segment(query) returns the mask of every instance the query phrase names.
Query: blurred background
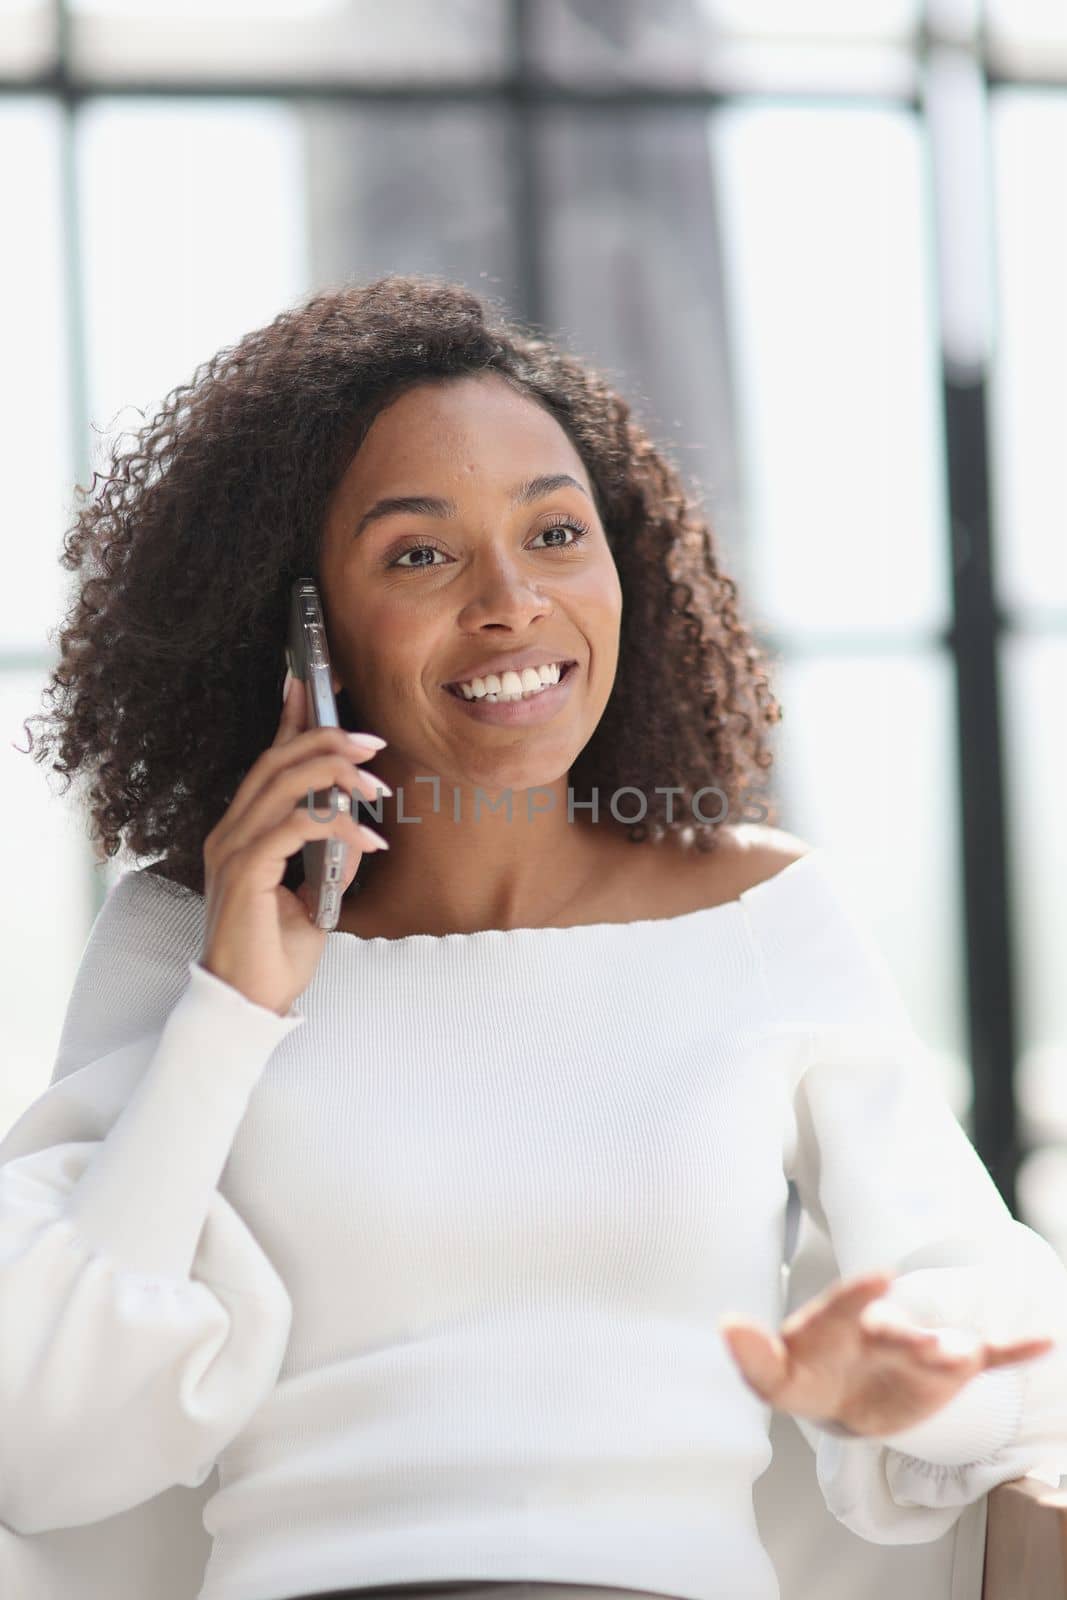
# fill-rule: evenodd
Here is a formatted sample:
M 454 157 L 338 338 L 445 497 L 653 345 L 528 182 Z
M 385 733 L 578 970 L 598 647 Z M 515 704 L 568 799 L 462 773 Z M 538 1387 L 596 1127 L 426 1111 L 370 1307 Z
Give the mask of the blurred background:
M 396 271 L 440 274 L 492 295 L 607 371 L 701 495 L 750 624 L 778 660 L 777 788 L 782 826 L 833 852 L 893 969 L 954 1108 L 1012 1210 L 1067 1256 L 1067 850 L 1059 809 L 1067 775 L 1063 692 L 1067 670 L 1067 4 L 1054 0 L 514 0 L 0 0 L 0 448 L 5 459 L 0 604 L 0 780 L 8 878 L 0 918 L 5 985 L 0 1127 L 47 1086 L 72 984 L 95 913 L 132 858 L 97 865 L 74 796 L 27 755 L 23 719 L 38 713 L 71 580 L 58 563 L 78 486 L 213 352 L 315 291 Z

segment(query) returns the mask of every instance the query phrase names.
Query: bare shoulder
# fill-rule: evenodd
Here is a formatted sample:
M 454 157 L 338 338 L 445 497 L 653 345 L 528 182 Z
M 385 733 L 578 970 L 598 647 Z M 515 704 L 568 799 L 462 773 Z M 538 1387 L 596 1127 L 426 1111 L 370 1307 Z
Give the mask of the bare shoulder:
M 583 916 L 592 921 L 619 921 L 676 916 L 734 901 L 743 893 L 776 874 L 810 850 L 809 844 L 784 830 L 755 824 L 721 824 L 713 849 L 704 853 L 670 833 L 661 847 L 636 859 L 632 842 L 614 842 L 614 849 L 622 853 L 611 862 L 613 869 L 603 873 L 604 894 L 587 896 Z
M 719 847 L 708 856 L 709 878 L 713 904 L 724 898 L 734 898 L 777 874 L 793 862 L 808 854 L 812 846 L 785 830 L 758 824 L 735 824 L 721 830 Z M 723 893 L 724 877 L 729 889 L 728 895 Z

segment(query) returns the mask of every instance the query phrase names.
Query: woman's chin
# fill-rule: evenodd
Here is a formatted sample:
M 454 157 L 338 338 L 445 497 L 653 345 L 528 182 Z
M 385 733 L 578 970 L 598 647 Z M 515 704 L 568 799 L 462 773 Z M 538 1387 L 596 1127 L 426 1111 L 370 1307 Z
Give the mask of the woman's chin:
M 529 790 L 541 789 L 549 791 L 568 775 L 571 763 L 567 760 L 551 763 L 501 759 L 497 761 L 480 759 L 457 766 L 447 771 L 439 764 L 438 772 L 442 794 L 441 805 L 445 805 L 444 795 L 455 789 L 480 791 L 479 802 L 485 807 L 496 802 L 505 808 L 507 793 L 511 792 L 513 811 L 516 807 L 517 797 Z M 547 792 L 537 807 L 537 811 L 547 809 Z M 430 792 L 428 785 L 421 783 L 418 788 L 428 796 Z M 537 814 L 531 802 L 531 820 Z

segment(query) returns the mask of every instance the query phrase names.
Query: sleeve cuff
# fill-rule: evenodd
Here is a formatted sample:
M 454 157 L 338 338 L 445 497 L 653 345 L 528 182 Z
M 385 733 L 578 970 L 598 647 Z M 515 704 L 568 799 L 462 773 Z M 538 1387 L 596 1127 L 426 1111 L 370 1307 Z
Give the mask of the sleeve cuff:
M 274 1023 L 291 1024 L 304 1018 L 293 1004 L 285 1015 L 281 1016 L 270 1008 L 258 1004 L 250 1000 L 238 990 L 203 967 L 198 959 L 189 959 L 188 966 L 191 986 L 200 988 L 217 995 L 216 1005 L 229 1005 L 234 1016 L 247 1017 L 249 1012 L 272 1019 Z M 282 1036 L 291 1029 L 284 1027 Z
M 879 1436 L 880 1442 L 898 1453 L 938 1465 L 961 1466 L 988 1460 L 1017 1439 L 1022 1424 L 1025 1380 L 1021 1365 L 1015 1364 L 981 1372 L 968 1383 L 941 1409 L 919 1423 L 894 1433 Z
M 175 1052 L 184 1051 L 186 1062 L 184 1070 L 187 1086 L 193 1085 L 243 1114 L 251 1093 L 272 1051 L 306 1020 L 293 1006 L 284 1018 L 271 1009 L 251 1001 L 237 989 L 207 971 L 197 960 L 188 960 L 189 985 L 167 1023 Z M 204 1049 L 205 1027 L 214 1048 L 209 1052 Z

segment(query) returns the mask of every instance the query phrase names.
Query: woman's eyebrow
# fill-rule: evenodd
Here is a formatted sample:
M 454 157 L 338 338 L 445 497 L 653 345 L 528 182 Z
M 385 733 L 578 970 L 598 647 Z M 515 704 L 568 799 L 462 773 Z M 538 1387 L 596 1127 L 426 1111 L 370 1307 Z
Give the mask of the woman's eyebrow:
M 361 517 L 353 533 L 353 541 L 373 522 L 398 513 L 446 518 L 456 515 L 457 507 L 453 500 L 419 495 L 381 498 Z M 540 475 L 516 485 L 509 494 L 511 505 L 522 506 L 564 487 L 574 487 L 590 498 L 580 482 L 568 473 L 553 473 Z

